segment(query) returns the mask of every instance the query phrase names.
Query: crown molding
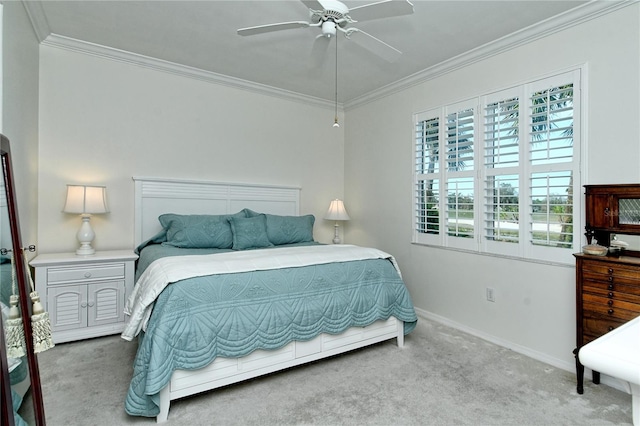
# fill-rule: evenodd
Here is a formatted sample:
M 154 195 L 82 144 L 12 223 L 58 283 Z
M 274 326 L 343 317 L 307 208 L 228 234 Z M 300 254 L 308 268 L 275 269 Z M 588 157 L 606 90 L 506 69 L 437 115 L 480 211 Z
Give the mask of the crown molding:
M 339 109 L 343 111 L 366 104 L 472 64 L 539 39 L 639 2 L 640 0 L 625 0 L 619 1 L 593 0 L 586 4 L 530 26 L 466 52 L 409 76 L 339 105 Z M 335 108 L 335 102 L 233 77 L 154 58 L 79 40 L 51 33 L 41 2 L 22 0 L 40 44 L 136 65 L 184 77 L 191 78 L 288 100 L 330 109 Z
M 485 44 L 402 79 L 344 103 L 344 109 L 348 110 L 385 97 L 397 92 L 411 87 L 496 55 L 583 23 L 636 3 L 640 0 L 607 1 L 603 0 L 593 0 L 584 5 L 517 31 L 508 35 Z
M 42 42 L 51 32 L 50 27 L 43 9 L 41 1 L 29 1 L 21 0 L 39 42 Z
M 109 47 L 55 34 L 50 34 L 40 43 L 44 46 L 54 47 L 98 57 L 135 65 L 180 76 L 253 92 L 260 94 L 330 109 L 335 108 L 335 103 L 327 100 L 237 78 L 180 64 Z

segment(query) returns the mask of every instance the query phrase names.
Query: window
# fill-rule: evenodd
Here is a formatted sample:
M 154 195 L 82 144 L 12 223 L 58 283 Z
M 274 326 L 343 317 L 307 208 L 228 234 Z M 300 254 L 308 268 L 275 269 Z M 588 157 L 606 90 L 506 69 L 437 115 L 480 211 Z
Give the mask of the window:
M 576 70 L 421 113 L 415 115 L 415 161 L 414 179 L 415 201 L 414 242 L 502 255 L 570 263 L 580 237 L 574 226 L 574 217 L 579 217 L 579 205 L 574 205 L 574 194 L 579 187 L 580 71 Z

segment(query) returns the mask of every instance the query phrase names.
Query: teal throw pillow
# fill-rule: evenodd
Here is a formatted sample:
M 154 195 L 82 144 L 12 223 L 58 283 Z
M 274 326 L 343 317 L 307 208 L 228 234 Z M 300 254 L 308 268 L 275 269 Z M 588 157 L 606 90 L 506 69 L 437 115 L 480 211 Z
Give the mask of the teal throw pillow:
M 266 218 L 264 214 L 249 218 L 232 217 L 227 218 L 232 230 L 233 240 L 233 244 L 232 248 L 235 250 L 240 250 L 256 248 L 270 247 L 274 245 L 268 240 L 266 229 Z
M 275 245 L 280 245 L 307 242 L 313 242 L 313 229 L 315 218 L 312 214 L 301 216 L 284 216 L 280 215 L 264 214 L 266 218 L 267 235 L 270 242 Z M 254 217 L 261 214 L 245 208 L 247 217 Z
M 195 215 L 163 214 L 158 218 L 161 224 L 166 231 L 166 237 L 167 241 L 161 244 L 183 248 L 216 248 L 227 249 L 232 248 L 233 242 L 233 237 L 231 227 L 227 219 L 230 218 L 246 218 L 246 212 L 242 211 L 234 214 L 220 215 Z

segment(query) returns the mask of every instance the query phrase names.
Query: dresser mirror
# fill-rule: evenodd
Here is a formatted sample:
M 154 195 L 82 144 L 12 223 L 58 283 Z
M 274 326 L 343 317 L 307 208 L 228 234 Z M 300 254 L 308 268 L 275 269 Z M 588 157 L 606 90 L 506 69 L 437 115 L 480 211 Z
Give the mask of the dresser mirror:
M 586 212 L 585 235 L 589 244 L 593 243 L 594 238 L 599 245 L 609 247 L 625 249 L 618 252 L 636 256 L 640 255 L 640 184 L 606 184 L 602 185 L 585 185 L 585 204 Z
M 640 235 L 622 234 L 616 234 L 614 233 L 610 235 L 609 242 L 608 246 L 612 246 L 618 245 L 626 249 L 619 254 L 623 254 L 628 251 L 629 253 L 634 252 L 640 252 Z
M 0 199 L 0 300 L 2 302 L 3 314 L 0 318 L 0 364 L 2 379 L 2 409 L 1 415 L 2 425 L 26 424 L 45 425 L 45 419 L 37 358 L 32 340 L 30 286 L 27 276 L 27 270 L 22 251 L 23 246 L 21 241 L 17 207 L 9 141 L 5 136 L 0 135 L 0 157 L 3 172 Z M 24 356 L 17 358 L 7 357 L 7 323 L 24 331 Z M 18 295 L 18 305 L 22 319 L 11 322 L 9 310 L 10 299 L 13 294 Z M 22 407 L 15 417 L 14 409 L 19 401 Z

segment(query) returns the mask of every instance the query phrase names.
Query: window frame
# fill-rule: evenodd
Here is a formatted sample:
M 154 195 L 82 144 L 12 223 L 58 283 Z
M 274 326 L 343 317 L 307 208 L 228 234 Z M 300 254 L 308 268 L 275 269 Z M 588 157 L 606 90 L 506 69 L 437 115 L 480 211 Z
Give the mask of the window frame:
M 578 251 L 582 241 L 582 198 L 581 187 L 582 181 L 581 168 L 585 143 L 583 132 L 585 71 L 583 66 L 562 71 L 461 101 L 439 106 L 413 115 L 414 137 L 413 206 L 412 220 L 413 224 L 412 243 L 534 261 L 567 264 L 573 264 L 573 253 Z M 559 87 L 573 84 L 571 157 L 570 161 L 545 164 L 531 164 L 530 149 L 533 139 L 530 135 L 531 123 L 531 96 L 544 88 Z M 531 184 L 534 173 L 552 173 L 561 170 L 571 173 L 566 199 L 572 202 L 571 247 L 563 248 L 532 244 L 531 235 L 534 203 L 531 197 Z M 432 120 L 439 120 L 439 133 L 437 141 L 441 150 L 446 150 L 447 140 L 447 118 L 449 112 L 470 105 L 474 107 L 473 168 L 452 173 L 447 168 L 446 155 L 438 155 L 439 168 L 434 173 L 421 173 L 417 130 L 420 123 Z M 509 96 L 518 96 L 518 165 L 491 167 L 485 165 L 486 107 L 492 103 L 507 100 Z M 491 197 L 485 191 L 491 176 L 505 177 L 514 175 L 518 176 L 518 243 L 491 240 L 485 230 L 486 223 L 494 213 L 487 209 L 485 203 Z M 448 235 L 443 216 L 440 212 L 446 212 L 447 194 L 447 184 L 452 176 L 474 176 L 474 238 L 459 238 Z M 437 181 L 439 190 L 438 209 L 438 233 L 425 233 L 417 226 L 421 214 L 419 184 L 432 180 Z

